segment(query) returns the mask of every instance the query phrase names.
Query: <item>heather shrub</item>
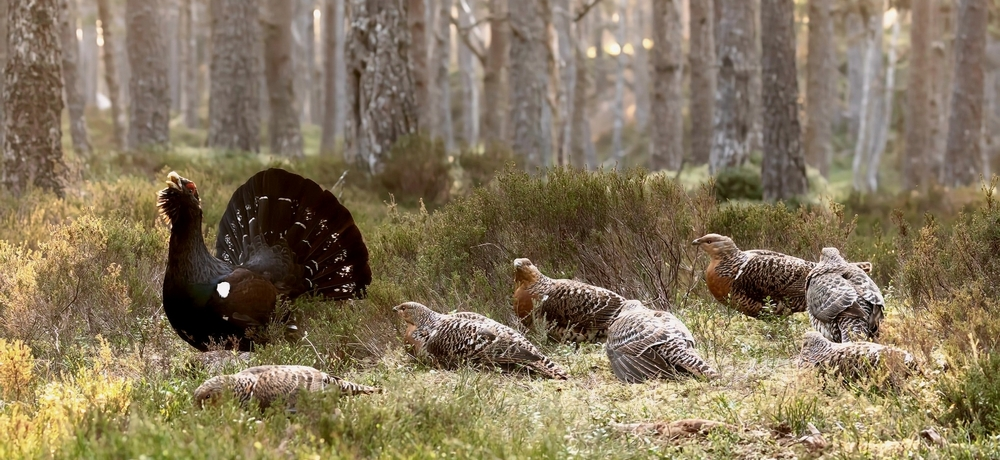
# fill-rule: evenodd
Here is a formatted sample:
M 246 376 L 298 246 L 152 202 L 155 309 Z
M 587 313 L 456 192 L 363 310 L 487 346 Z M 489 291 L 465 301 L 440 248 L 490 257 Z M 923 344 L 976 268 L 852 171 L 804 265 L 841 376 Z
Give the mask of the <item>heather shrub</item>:
M 1000 354 L 992 352 L 985 355 L 973 354 L 966 365 L 957 375 L 944 377 L 937 386 L 943 411 L 941 418 L 944 422 L 965 427 L 972 434 L 978 437 L 991 436 L 1000 433 L 1000 385 L 996 384 L 1000 376 Z
M 514 154 L 507 144 L 496 142 L 490 142 L 480 148 L 474 148 L 468 147 L 462 150 L 458 157 L 458 161 L 468 186 L 473 187 L 479 187 L 490 183 L 497 174 L 503 170 L 505 166 L 512 164 L 519 169 L 523 167 L 523 162 L 521 157 Z
M 381 169 L 375 176 L 376 183 L 399 199 L 415 202 L 418 198 L 430 203 L 441 203 L 447 200 L 452 186 L 451 168 L 443 140 L 430 138 L 422 135 L 411 135 L 400 138 L 391 148 L 384 158 Z
M 762 199 L 762 188 L 761 175 L 759 166 L 755 167 L 749 164 L 743 166 L 726 168 L 719 171 L 714 178 L 713 190 L 718 200 L 722 201 L 731 200 L 756 200 L 758 201 Z

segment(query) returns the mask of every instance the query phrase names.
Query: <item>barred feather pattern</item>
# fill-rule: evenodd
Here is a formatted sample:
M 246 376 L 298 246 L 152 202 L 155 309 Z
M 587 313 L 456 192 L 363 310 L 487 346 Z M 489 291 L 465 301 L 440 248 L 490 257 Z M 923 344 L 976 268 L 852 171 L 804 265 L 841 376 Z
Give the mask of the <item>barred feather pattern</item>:
M 696 376 L 708 378 L 718 377 L 718 372 L 705 362 L 696 351 L 694 337 L 685 325 L 670 312 L 649 309 L 636 299 L 625 302 L 618 316 L 609 328 L 606 350 L 614 375 L 624 382 L 637 383 L 650 379 L 665 378 L 679 378 L 685 376 Z
M 194 391 L 194 400 L 200 406 L 217 401 L 228 390 L 244 405 L 255 399 L 263 410 L 279 400 L 283 400 L 293 405 L 297 393 L 301 391 L 317 392 L 336 387 L 342 394 L 351 395 L 381 393 L 383 389 L 350 382 L 308 366 L 290 365 L 263 365 L 249 368 L 235 374 L 211 377 Z
M 808 331 L 804 336 L 801 351 L 794 361 L 798 367 L 816 368 L 824 372 L 830 372 L 850 380 L 867 377 L 875 370 L 882 369 L 900 373 L 905 376 L 917 371 L 918 367 L 913 355 L 907 351 L 896 347 L 863 341 L 840 343 L 832 342 L 817 331 Z
M 393 308 L 408 325 L 403 339 L 412 347 L 415 355 L 428 360 L 444 368 L 454 368 L 467 364 L 482 367 L 493 367 L 509 370 L 522 367 L 548 378 L 564 380 L 568 378 L 566 371 L 552 361 L 524 336 L 515 330 L 477 313 L 463 312 L 452 314 L 441 314 L 418 302 L 406 302 Z
M 618 313 L 626 299 L 613 291 L 574 280 L 549 278 L 540 272 L 529 259 L 519 258 L 514 261 L 517 286 L 515 293 L 515 309 L 520 317 L 528 323 L 534 318 L 544 318 L 550 327 L 549 334 L 554 340 L 573 342 L 593 342 L 605 339 L 607 335 L 607 329 Z
M 811 270 L 807 278 L 806 293 L 810 322 L 816 330 L 832 342 L 871 341 L 878 337 L 880 323 L 883 319 L 884 299 L 878 286 L 863 270 L 843 259 L 838 249 L 829 247 L 823 249 L 819 264 Z
M 716 234 L 708 234 L 692 242 L 710 255 L 711 260 L 706 270 L 706 282 L 711 293 L 717 301 L 748 316 L 757 317 L 763 314 L 767 315 L 784 316 L 807 310 L 805 288 L 807 276 L 817 263 L 774 251 L 759 249 L 741 251 L 729 237 Z M 871 262 L 856 262 L 855 266 L 864 271 L 871 271 Z

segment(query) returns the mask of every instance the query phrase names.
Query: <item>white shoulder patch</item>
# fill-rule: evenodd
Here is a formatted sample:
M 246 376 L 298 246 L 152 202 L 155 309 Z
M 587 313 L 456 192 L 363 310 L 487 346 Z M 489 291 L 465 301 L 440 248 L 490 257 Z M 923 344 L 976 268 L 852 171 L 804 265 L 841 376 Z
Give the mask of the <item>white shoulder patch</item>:
M 230 283 L 223 281 L 217 285 L 216 289 L 218 293 L 221 298 L 227 298 L 231 287 Z
M 734 276 L 734 280 L 739 278 L 742 274 L 744 269 L 753 257 L 754 258 L 757 254 L 755 253 L 749 253 L 748 256 L 747 260 L 742 263 L 739 267 L 736 275 Z

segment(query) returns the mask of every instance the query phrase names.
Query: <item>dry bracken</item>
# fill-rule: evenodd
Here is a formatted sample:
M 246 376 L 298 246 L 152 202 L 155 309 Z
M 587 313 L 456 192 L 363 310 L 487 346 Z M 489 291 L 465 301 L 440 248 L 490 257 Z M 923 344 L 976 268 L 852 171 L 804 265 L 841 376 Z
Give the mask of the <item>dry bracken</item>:
M 549 378 L 564 379 L 569 377 L 562 368 L 548 358 L 524 336 L 515 330 L 477 313 L 463 312 L 452 314 L 442 314 L 416 302 L 406 302 L 393 308 L 408 325 L 403 338 L 413 349 L 414 355 L 427 359 L 445 368 L 453 368 L 465 363 L 507 369 L 523 367 Z
M 674 378 L 686 375 L 714 378 L 719 374 L 705 362 L 696 352 L 694 338 L 686 326 L 677 318 L 669 312 L 649 309 L 637 300 L 629 300 L 623 306 L 617 318 L 609 328 L 606 349 L 613 373 L 621 380 L 630 383 L 636 383 L 655 378 Z
M 544 318 L 550 327 L 549 333 L 552 338 L 559 341 L 588 342 L 600 340 L 606 337 L 608 327 L 617 315 L 626 299 L 613 291 L 574 280 L 549 278 L 540 272 L 529 259 L 519 258 L 514 261 L 516 288 L 514 296 L 514 304 L 517 315 L 528 324 L 535 318 Z

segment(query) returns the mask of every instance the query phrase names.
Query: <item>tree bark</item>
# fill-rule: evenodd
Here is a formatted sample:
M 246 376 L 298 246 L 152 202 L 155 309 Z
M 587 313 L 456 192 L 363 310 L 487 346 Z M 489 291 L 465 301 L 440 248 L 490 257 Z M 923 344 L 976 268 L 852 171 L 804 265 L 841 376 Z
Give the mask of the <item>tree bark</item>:
M 312 77 L 314 70 L 314 49 L 313 45 L 314 35 L 313 27 L 314 19 L 313 13 L 314 9 L 314 0 L 296 0 L 292 10 L 294 14 L 291 21 L 290 32 L 292 39 L 292 60 L 294 92 L 296 98 L 295 105 L 298 110 L 300 123 L 311 123 L 311 113 L 313 109 L 311 102 L 312 96 Z
M 181 45 L 180 50 L 181 54 L 180 59 L 182 71 L 181 109 L 185 126 L 191 130 L 199 127 L 198 111 L 200 100 L 200 95 L 198 89 L 198 64 L 197 37 L 195 23 L 195 16 L 193 2 L 196 0 L 181 0 L 180 17 L 180 33 Z
M 963 186 L 974 184 L 983 170 L 981 151 L 984 85 L 984 68 L 988 12 L 986 0 L 961 0 L 955 44 L 956 59 L 948 137 L 945 158 L 945 171 L 946 185 Z
M 103 55 L 105 80 L 108 92 L 108 96 L 111 110 L 115 147 L 120 149 L 125 147 L 126 137 L 126 132 L 124 114 L 122 107 L 120 80 L 119 70 L 117 66 L 117 57 L 111 30 L 113 26 L 113 17 L 108 4 L 109 0 L 97 0 L 99 19 L 101 23 L 101 38 L 103 42 L 102 51 Z
M 436 73 L 435 103 L 435 133 L 444 140 L 446 151 L 450 152 L 454 150 L 454 137 L 451 108 L 450 74 L 449 70 L 451 58 L 451 44 L 450 35 L 452 0 L 438 0 L 437 21 L 434 37 L 435 38 L 434 57 Z
M 96 26 L 94 21 L 88 21 L 83 23 L 81 30 L 82 34 L 82 49 L 81 53 L 82 59 L 82 73 L 83 90 L 87 107 L 97 107 L 97 95 L 99 83 L 100 53 L 100 49 L 97 45 L 97 41 Z M 94 9 L 96 14 L 96 5 Z M 89 16 L 91 19 L 95 16 Z M 84 17 L 88 17 L 85 13 Z
M 753 74 L 757 71 L 756 54 L 756 23 L 752 2 L 745 0 L 722 0 L 717 37 L 717 93 L 714 114 L 714 129 L 712 149 L 710 159 L 710 172 L 714 174 L 723 169 L 741 166 L 748 158 L 755 115 L 751 99 Z
M 297 158 L 303 156 L 303 143 L 300 127 L 299 114 L 295 107 L 294 70 L 292 59 L 293 41 L 291 28 L 295 9 L 294 3 L 287 0 L 265 0 L 265 10 L 262 19 L 264 47 L 265 71 L 270 107 L 268 129 L 271 154 Z
M 932 177 L 940 183 L 945 183 L 944 171 L 944 161 L 948 132 L 951 104 L 953 68 L 951 64 L 955 62 L 953 38 L 955 34 L 955 0 L 937 0 L 932 10 L 932 31 L 931 58 L 935 65 L 932 65 L 931 101 L 934 118 L 932 122 L 931 137 L 933 144 L 933 149 L 930 162 Z
M 427 33 L 427 9 L 429 0 L 407 0 L 407 22 L 411 39 L 409 45 L 409 58 L 412 74 L 414 93 L 413 97 L 416 110 L 413 114 L 420 129 L 431 129 L 433 120 L 430 95 L 429 73 L 430 63 L 429 41 Z
M 480 96 L 475 71 L 475 56 L 472 50 L 463 42 L 458 45 L 458 58 L 461 75 L 462 89 L 462 140 L 467 145 L 474 145 L 478 143 L 479 135 L 479 117 L 480 107 L 479 100 Z M 471 9 L 466 0 L 459 0 L 459 15 L 460 25 L 464 28 L 472 27 L 474 20 Z
M 260 115 L 259 110 L 259 84 L 261 72 L 257 44 L 259 37 L 258 9 L 256 3 L 243 0 L 211 0 L 212 56 L 210 70 L 209 123 L 207 146 L 224 149 L 257 152 L 259 148 Z
M 490 0 L 491 17 L 490 22 L 490 45 L 484 71 L 483 93 L 482 136 L 487 142 L 507 142 L 507 125 L 509 85 L 508 65 L 510 48 L 511 29 L 507 19 L 508 13 L 508 0 Z
M 801 132 L 798 116 L 798 93 L 795 54 L 794 0 L 761 0 L 761 28 L 769 32 L 762 35 L 763 131 L 764 155 L 762 169 L 763 198 L 768 201 L 787 199 L 806 193 L 808 187 L 804 157 L 801 146 Z
M 855 191 L 866 193 L 867 189 L 866 173 L 863 168 L 868 164 L 872 149 L 872 135 L 878 119 L 879 101 L 873 96 L 876 92 L 877 80 L 879 80 L 882 55 L 882 15 L 867 10 L 860 14 L 866 24 L 861 48 L 863 52 L 863 66 L 861 72 L 860 102 L 857 114 L 857 137 L 855 138 L 854 153 L 852 164 L 853 187 Z M 871 2 L 864 6 L 870 6 Z
M 833 23 L 831 2 L 827 0 L 809 0 L 808 44 L 805 149 L 808 163 L 816 167 L 824 178 L 828 178 L 833 151 L 832 144 L 833 134 L 832 130 L 833 114 L 836 104 L 835 74 L 836 70 L 836 46 Z
M 904 189 L 908 190 L 917 188 L 924 189 L 930 185 L 932 178 L 930 167 L 933 143 L 930 137 L 932 124 L 931 87 L 930 71 L 931 61 L 931 45 L 929 32 L 931 27 L 931 0 L 912 0 L 910 38 L 911 46 L 909 76 L 907 91 L 907 110 L 906 143 L 902 165 Z
M 587 59 L 586 51 L 588 43 L 589 32 L 585 26 L 586 21 L 577 22 L 576 39 L 574 46 L 576 64 L 572 96 L 573 100 L 572 105 L 570 147 L 570 161 L 573 167 L 581 169 L 596 169 L 596 158 L 590 159 L 587 154 L 594 149 L 591 139 L 590 121 L 588 117 L 589 111 L 589 92 L 592 85 L 590 69 L 591 61 Z
M 406 0 L 350 0 L 350 14 L 352 25 L 347 49 L 348 111 L 346 142 L 348 157 L 365 163 L 371 172 L 379 172 L 381 159 L 399 137 L 417 132 L 418 122 L 415 115 L 414 86 L 409 59 L 412 55 L 407 46 L 410 42 L 409 29 L 405 26 L 407 19 Z
M 130 94 L 128 148 L 133 149 L 149 146 L 163 146 L 169 144 L 170 98 L 166 57 L 167 53 L 159 19 L 160 16 L 156 0 L 126 0 L 127 48 L 131 72 L 130 83 Z
M 572 161 L 570 157 L 572 148 L 574 100 L 573 96 L 575 87 L 577 58 L 573 41 L 573 30 L 572 2 L 568 0 L 554 0 L 552 14 L 554 31 L 556 35 L 558 44 L 555 49 L 558 53 L 557 63 L 559 80 L 555 84 L 557 91 L 557 98 L 556 102 L 559 109 L 558 125 L 556 127 L 557 139 L 555 143 L 556 153 L 556 164 L 560 166 L 569 166 Z
M 326 0 L 325 7 L 322 17 L 323 21 L 323 36 L 324 40 L 323 59 L 324 70 L 323 75 L 323 110 L 321 148 L 321 154 L 333 154 L 336 147 L 336 139 L 342 132 L 342 123 L 338 123 L 338 97 L 337 86 L 338 80 L 343 79 L 343 55 L 337 53 L 343 40 L 343 0 Z
M 654 33 L 652 53 L 653 69 L 653 90 L 651 110 L 651 137 L 652 141 L 651 162 L 651 170 L 680 170 L 683 158 L 683 101 L 682 97 L 683 65 L 681 10 L 681 2 L 677 0 L 654 0 L 653 5 L 653 27 Z
M 633 82 L 632 89 L 635 101 L 635 121 L 639 132 L 648 132 L 651 104 L 651 84 L 650 79 L 651 75 L 649 51 L 643 45 L 643 40 L 649 37 L 649 12 L 644 1 L 635 0 L 632 4 L 630 18 L 631 30 L 630 41 L 633 48 L 632 65 Z
M 62 73 L 65 95 L 65 101 L 69 114 L 69 124 L 74 152 L 85 157 L 90 155 L 91 151 L 84 115 L 86 100 L 82 91 L 80 73 L 80 43 L 77 37 L 77 9 L 76 0 L 61 0 L 60 11 L 60 30 L 62 54 Z
M 714 108 L 716 92 L 715 48 L 713 0 L 690 0 L 690 10 L 691 20 L 689 66 L 690 64 L 690 92 L 691 96 L 689 112 L 691 120 L 691 156 L 694 164 L 705 164 L 709 162 L 712 145 Z
M 615 57 L 616 67 L 614 97 L 613 101 L 614 107 L 614 114 L 612 132 L 612 157 L 619 168 L 624 168 L 623 161 L 625 154 L 622 142 L 622 134 L 624 127 L 625 109 L 624 104 L 626 57 L 625 53 L 620 49 Z M 615 41 L 619 44 L 624 44 L 626 27 L 625 16 L 627 5 L 625 0 L 618 0 L 616 11 L 617 23 L 615 27 Z M 655 154 L 651 162 L 655 165 L 662 163 L 662 159 L 656 159 Z M 660 169 L 653 165 L 653 170 Z M 662 124 L 662 119 L 656 121 Z M 654 5 L 654 16 L 656 11 Z M 661 15 L 666 13 L 660 11 Z M 662 0 L 656 3 L 663 3 Z M 654 89 L 654 94 L 658 95 Z
M 59 8 L 59 0 L 38 0 L 30 2 L 13 2 L 8 5 L 7 24 L 8 55 L 4 73 L 3 99 L 6 113 L 18 115 L 6 117 L 1 181 L 6 188 L 16 195 L 23 193 L 32 185 L 53 192 L 61 198 L 65 195 L 62 179 L 65 169 L 62 158 L 61 132 L 62 92 Z
M 3 94 L 3 89 L 5 85 L 5 70 L 8 57 L 8 22 L 9 0 L 0 0 L 0 73 L 0 90 L 0 94 Z M 4 141 L 7 109 L 5 107 L 6 104 L 0 101 L 0 146 L 2 146 Z M 1 175 L 3 170 L 0 170 Z
M 878 172 L 888 139 L 888 135 L 893 116 L 893 108 L 895 81 L 895 72 L 897 61 L 897 54 L 896 50 L 900 31 L 901 15 L 897 14 L 893 24 L 888 52 L 888 58 L 882 103 L 883 111 L 880 124 L 876 132 L 876 139 L 867 169 L 867 176 L 868 190 L 875 192 L 878 188 Z
M 525 167 L 531 170 L 542 165 L 543 159 L 547 157 L 545 143 L 542 130 L 542 105 L 545 98 L 546 73 L 542 69 L 547 69 L 543 38 L 544 34 L 543 23 L 539 6 L 537 3 L 530 6 L 521 4 L 518 8 L 512 8 L 509 15 L 510 26 L 513 32 L 510 47 L 510 116 L 509 121 L 512 132 L 512 147 L 515 153 L 525 158 Z
M 847 67 L 847 104 L 846 117 L 849 141 L 853 144 L 857 142 L 860 119 L 861 102 L 863 98 L 864 70 L 867 62 L 865 58 L 866 34 L 866 25 L 865 20 L 861 15 L 861 9 L 857 3 L 851 3 L 844 7 L 844 23 L 847 47 L 846 53 Z

